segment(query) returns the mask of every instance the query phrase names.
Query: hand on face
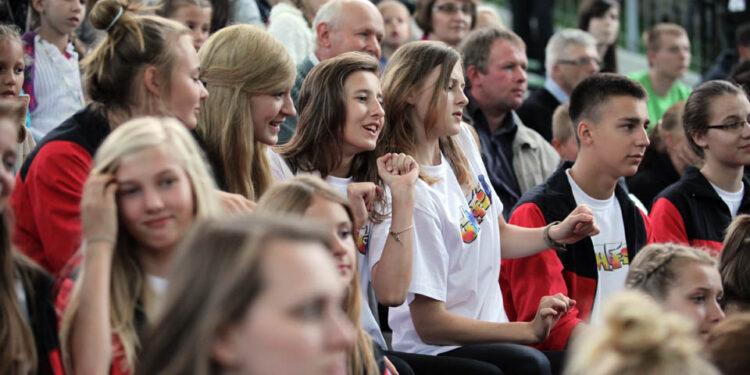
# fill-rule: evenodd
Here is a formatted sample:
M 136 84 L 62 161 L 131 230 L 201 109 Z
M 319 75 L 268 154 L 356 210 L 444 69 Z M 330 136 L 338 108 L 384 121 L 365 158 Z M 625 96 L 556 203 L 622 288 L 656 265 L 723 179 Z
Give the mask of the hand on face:
M 118 186 L 114 175 L 92 173 L 84 186 L 81 202 L 81 218 L 84 240 L 97 240 L 108 239 L 114 244 L 117 237 L 118 227 L 117 206 L 115 196 Z

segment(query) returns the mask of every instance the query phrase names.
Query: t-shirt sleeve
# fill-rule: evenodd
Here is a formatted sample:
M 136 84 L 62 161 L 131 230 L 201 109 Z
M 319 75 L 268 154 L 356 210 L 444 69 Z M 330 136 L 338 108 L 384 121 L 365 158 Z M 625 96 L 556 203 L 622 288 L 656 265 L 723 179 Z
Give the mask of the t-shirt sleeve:
M 648 243 L 673 243 L 689 245 L 687 234 L 682 216 L 672 202 L 666 198 L 660 196 L 654 203 L 650 212 L 649 219 L 650 228 L 649 232 Z
M 555 251 L 551 249 L 528 257 L 513 259 L 503 260 L 499 280 L 506 312 L 510 321 L 531 321 L 536 314 L 541 297 L 562 293 L 567 296 L 568 290 L 563 274 L 563 267 Z M 582 320 L 578 316 L 578 311 L 574 306 L 568 313 L 561 318 L 551 331 L 547 340 L 537 345 L 540 350 L 564 350 L 572 329 Z M 539 207 L 532 203 L 526 203 L 516 208 L 508 223 L 520 226 L 532 228 L 545 226 L 547 224 Z
M 79 146 L 64 142 L 51 142 L 46 145 L 35 158 L 33 168 L 29 172 L 26 183 L 29 191 L 29 209 L 33 210 L 33 219 L 43 248 L 45 260 L 51 272 L 56 273 L 63 268 L 81 244 L 80 204 L 83 187 L 90 171 L 91 161 L 89 154 Z

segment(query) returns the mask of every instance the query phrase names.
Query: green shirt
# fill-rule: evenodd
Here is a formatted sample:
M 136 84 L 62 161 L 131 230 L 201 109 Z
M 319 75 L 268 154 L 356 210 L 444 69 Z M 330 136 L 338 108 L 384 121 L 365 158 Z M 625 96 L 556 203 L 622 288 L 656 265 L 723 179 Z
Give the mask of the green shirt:
M 660 96 L 653 91 L 648 71 L 629 74 L 628 77 L 642 84 L 649 95 L 647 105 L 650 121 L 648 131 L 650 132 L 654 125 L 659 121 L 670 106 L 680 101 L 687 100 L 691 92 L 691 89 L 679 81 L 676 82 L 665 96 Z

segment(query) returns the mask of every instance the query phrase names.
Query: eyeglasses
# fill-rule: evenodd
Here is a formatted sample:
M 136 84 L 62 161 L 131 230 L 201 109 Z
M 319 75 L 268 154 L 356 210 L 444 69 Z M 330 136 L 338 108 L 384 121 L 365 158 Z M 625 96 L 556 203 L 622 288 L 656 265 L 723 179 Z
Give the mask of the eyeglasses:
M 742 120 L 726 124 L 708 125 L 707 128 L 710 129 L 721 129 L 727 131 L 734 132 L 738 132 L 742 130 L 746 126 L 750 126 L 750 122 L 747 120 Z
M 469 3 L 464 3 L 460 6 L 455 3 L 447 3 L 435 6 L 431 9 L 435 12 L 441 12 L 449 14 L 454 14 L 460 11 L 466 15 L 472 15 L 474 12 L 474 5 Z
M 598 66 L 601 66 L 602 62 L 599 60 L 595 58 L 585 56 L 574 60 L 557 60 L 557 63 L 563 64 L 567 64 L 581 66 L 589 65 L 593 63 Z

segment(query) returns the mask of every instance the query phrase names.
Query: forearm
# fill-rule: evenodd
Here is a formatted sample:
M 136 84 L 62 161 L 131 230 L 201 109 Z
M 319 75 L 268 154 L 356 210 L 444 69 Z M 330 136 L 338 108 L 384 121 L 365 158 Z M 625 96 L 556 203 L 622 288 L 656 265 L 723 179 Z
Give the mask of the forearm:
M 505 343 L 532 344 L 538 342 L 530 322 L 517 322 L 505 323 L 487 322 L 469 318 L 453 313 L 445 309 L 443 303 L 422 296 L 418 296 L 410 306 L 411 315 L 416 331 L 424 342 L 431 345 L 465 345 L 489 343 Z
M 544 227 L 538 228 L 525 228 L 510 224 L 504 223 L 500 225 L 500 234 L 502 254 L 502 258 L 518 258 L 530 256 L 549 249 L 544 239 Z
M 385 305 L 394 307 L 400 305 L 405 301 L 412 274 L 414 234 L 414 229 L 403 230 L 413 225 L 414 199 L 413 194 L 394 194 L 392 201 L 392 212 L 390 232 L 398 232 L 398 240 L 389 234 L 379 261 L 372 268 L 371 282 L 376 295 L 379 302 Z
M 72 362 L 75 374 L 104 374 L 108 372 L 112 358 L 112 339 L 109 304 L 110 297 L 111 251 L 112 244 L 105 242 L 97 242 L 87 246 L 84 258 L 84 270 L 79 281 L 81 285 L 79 293 L 79 302 L 73 320 L 71 331 L 71 342 Z M 108 247 L 111 249 L 105 249 L 101 247 Z

